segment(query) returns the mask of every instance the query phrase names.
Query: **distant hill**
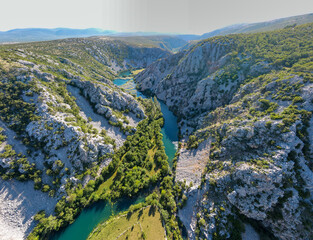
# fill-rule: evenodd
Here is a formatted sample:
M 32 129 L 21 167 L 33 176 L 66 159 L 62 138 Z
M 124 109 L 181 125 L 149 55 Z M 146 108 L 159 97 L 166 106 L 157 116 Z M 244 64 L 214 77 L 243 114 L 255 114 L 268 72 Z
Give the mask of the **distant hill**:
M 174 51 L 182 50 L 187 49 L 195 44 L 199 40 L 205 39 L 216 36 L 222 36 L 230 34 L 249 33 L 254 33 L 263 32 L 281 29 L 288 27 L 294 27 L 294 26 L 313 22 L 313 13 L 308 14 L 295 16 L 268 21 L 264 22 L 247 24 L 248 23 L 236 24 L 228 26 L 206 33 L 202 35 L 184 34 L 165 36 L 157 35 L 161 33 L 144 33 L 140 32 L 134 33 L 116 33 L 111 35 L 116 36 L 122 36 L 129 41 L 135 43 L 135 42 L 139 43 L 143 41 L 146 45 L 149 41 L 153 46 L 158 45 L 162 48 L 167 50 Z
M 159 47 L 165 50 L 175 52 L 179 50 L 188 43 L 187 41 L 183 39 L 178 36 L 168 36 L 164 35 L 164 36 L 157 35 L 155 36 L 136 36 L 122 37 L 118 37 L 110 36 L 110 38 L 116 39 L 124 41 L 128 43 L 137 44 L 142 46 L 143 45 L 151 46 L 155 47 Z
M 264 22 L 247 24 L 248 23 L 236 24 L 228 26 L 206 33 L 202 35 L 176 35 L 180 38 L 188 42 L 188 43 L 182 46 L 179 50 L 186 50 L 198 43 L 198 41 L 216 36 L 224 36 L 229 34 L 252 33 L 256 33 L 269 31 L 292 27 L 303 24 L 308 23 L 313 23 L 313 13 L 308 14 L 295 16 L 268 21 Z
M 216 36 L 222 36 L 230 34 L 247 33 L 253 33 L 262 32 L 280 29 L 290 26 L 300 25 L 313 22 L 313 13 L 308 14 L 284 18 L 258 23 L 246 24 L 248 23 L 230 25 L 201 35 L 185 34 L 167 34 L 152 32 L 119 32 L 108 30 L 104 30 L 95 28 L 83 29 L 57 28 L 53 29 L 37 28 L 15 29 L 3 32 L 0 31 L 0 43 L 12 43 L 29 42 L 53 40 L 69 38 L 102 36 L 108 36 L 115 37 L 119 39 L 123 39 L 133 43 L 138 43 L 156 45 L 163 49 L 169 50 L 175 52 L 180 50 L 187 49 L 195 43 L 196 41 Z
M 157 35 L 157 33 L 144 33 L 140 32 L 128 33 L 121 33 L 113 31 L 97 29 L 96 28 L 82 29 L 58 28 L 54 29 L 36 28 L 29 28 L 25 29 L 17 29 L 11 30 L 4 32 L 0 32 L 0 43 L 15 43 L 30 42 L 43 41 L 63 39 L 67 38 L 90 37 L 110 37 L 127 42 L 135 44 L 147 45 L 155 47 L 156 46 L 166 50 L 172 51 L 176 51 L 187 43 L 187 41 L 178 36 L 173 35 L 169 36 L 163 35 Z
M 97 29 L 97 28 L 80 29 L 60 28 L 51 29 L 41 28 L 28 28 L 24 29 L 15 29 L 3 32 L 0 32 L 0 43 L 7 43 L 26 42 L 41 41 L 61 39 L 67 38 L 80 37 L 84 37 L 104 35 L 111 35 L 115 33 L 115 31 Z
M 281 29 L 290 26 L 300 25 L 302 24 L 309 23 L 313 22 L 313 13 L 308 14 L 283 18 L 277 19 L 275 20 L 257 23 L 247 24 L 237 24 L 218 29 L 208 33 L 206 33 L 202 35 L 198 38 L 192 39 L 195 40 L 205 39 L 207 38 L 217 36 L 221 36 L 229 34 L 248 33 L 255 33 L 268 31 Z

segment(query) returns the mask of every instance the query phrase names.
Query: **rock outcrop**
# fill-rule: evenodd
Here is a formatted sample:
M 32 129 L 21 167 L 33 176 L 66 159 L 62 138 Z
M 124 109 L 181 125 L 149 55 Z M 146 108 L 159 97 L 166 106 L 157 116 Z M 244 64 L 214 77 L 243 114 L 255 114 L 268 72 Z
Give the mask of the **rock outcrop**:
M 79 88 L 80 88 L 84 96 L 89 99 L 92 104 L 95 104 L 95 108 L 98 113 L 105 116 L 105 117 L 114 122 L 116 122 L 117 118 L 112 111 L 112 110 L 122 111 L 126 110 L 134 114 L 140 119 L 144 119 L 145 115 L 143 110 L 139 103 L 130 95 L 126 93 L 120 91 L 114 90 L 114 85 L 107 80 L 105 85 L 101 84 L 97 84 L 90 82 L 84 81 L 74 80 L 70 83 Z
M 224 237 L 229 237 L 229 232 L 222 231 L 223 228 L 227 229 L 227 218 L 234 214 L 232 205 L 240 214 L 257 221 L 279 239 L 309 239 L 310 229 L 304 227 L 304 223 L 308 222 L 312 212 L 311 197 L 313 193 L 311 189 L 313 176 L 312 168 L 310 169 L 310 156 L 306 150 L 309 146 L 308 140 L 311 134 L 306 129 L 311 124 L 312 98 L 308 91 L 312 93 L 313 84 L 304 82 L 299 76 L 285 77 L 289 80 L 277 80 L 276 84 L 270 83 L 264 87 L 272 92 L 267 98 L 272 105 L 274 113 L 280 116 L 275 118 L 274 114 L 270 115 L 253 111 L 262 109 L 267 102 L 262 100 L 258 84 L 251 85 L 248 92 L 244 86 L 233 98 L 232 103 L 226 107 L 217 109 L 211 112 L 199 121 L 202 125 L 195 135 L 207 136 L 212 140 L 211 152 L 206 169 L 203 174 L 204 192 L 200 198 L 198 190 L 191 190 L 189 199 L 194 202 L 186 206 L 198 205 L 197 212 L 208 222 L 200 228 L 202 233 L 209 238 L 215 232 Z M 288 86 L 304 86 L 299 94 L 302 102 L 293 108 L 289 105 L 291 101 L 287 102 L 274 99 L 280 88 L 281 84 L 288 84 Z M 195 238 L 194 232 L 195 228 L 195 216 L 187 223 L 191 239 Z M 176 178 L 181 180 L 184 175 L 177 166 Z M 250 107 L 244 106 L 248 98 L 252 103 Z M 219 216 L 220 222 L 213 221 L 212 216 Z M 296 114 L 288 121 L 290 111 Z M 207 212 L 209 208 L 213 215 L 200 214 Z M 247 111 L 255 117 L 249 119 Z M 223 227 L 219 224 L 225 220 Z M 186 182 L 194 180 L 190 177 Z M 181 164 L 178 157 L 178 166 Z M 219 211 L 221 207 L 226 210 Z M 214 204 L 217 208 L 211 208 Z
M 184 52 L 179 53 L 151 64 L 146 70 L 138 74 L 135 79 L 139 86 L 140 90 L 144 91 L 148 90 L 157 95 L 157 97 L 165 102 L 176 114 L 185 118 L 190 118 L 207 111 L 211 110 L 229 103 L 233 95 L 247 76 L 255 75 L 256 76 L 269 72 L 271 69 L 267 62 L 262 62 L 254 63 L 248 55 L 244 57 L 239 54 L 235 56 L 232 52 L 233 43 L 224 43 L 208 41 Z M 239 66 L 233 67 L 234 61 L 237 57 L 243 59 Z M 231 79 L 226 79 L 231 75 Z

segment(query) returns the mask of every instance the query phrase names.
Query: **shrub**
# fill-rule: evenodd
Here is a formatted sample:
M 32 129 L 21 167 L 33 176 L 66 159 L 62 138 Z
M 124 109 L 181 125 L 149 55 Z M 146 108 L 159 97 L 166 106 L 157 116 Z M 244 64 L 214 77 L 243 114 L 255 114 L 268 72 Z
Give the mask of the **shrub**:
M 301 96 L 296 96 L 295 98 L 294 96 L 293 103 L 293 104 L 297 103 L 301 103 L 305 101 L 304 100 Z

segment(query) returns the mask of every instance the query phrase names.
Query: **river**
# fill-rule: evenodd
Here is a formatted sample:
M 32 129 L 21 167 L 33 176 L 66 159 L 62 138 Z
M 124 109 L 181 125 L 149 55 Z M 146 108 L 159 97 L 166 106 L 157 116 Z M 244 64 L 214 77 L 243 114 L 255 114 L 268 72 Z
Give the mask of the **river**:
M 68 240 L 72 239 L 79 240 L 86 240 L 89 235 L 98 224 L 109 219 L 113 215 L 117 214 L 122 211 L 126 211 L 130 205 L 143 202 L 145 198 L 144 196 L 140 196 L 133 199 L 122 199 L 113 204 L 106 202 L 98 202 L 89 207 L 85 208 L 74 222 L 66 228 L 55 235 L 52 239 L 55 240 Z M 162 101 L 160 101 L 161 109 L 164 119 L 164 125 L 161 131 L 166 154 L 168 157 L 168 161 L 171 168 L 173 164 L 173 159 L 175 155 L 178 138 L 178 131 L 177 120 L 175 116 Z M 137 97 L 148 98 L 142 93 L 138 91 L 132 77 L 127 77 L 131 72 L 127 72 L 118 79 L 114 79 L 114 84 L 125 89 L 126 91 L 136 95 Z
M 173 163 L 173 159 L 175 155 L 177 148 L 178 136 L 178 132 L 177 119 L 176 117 L 168 108 L 162 101 L 159 101 L 161 106 L 161 110 L 163 114 L 164 120 L 164 125 L 162 128 L 161 132 L 163 136 L 163 141 L 165 149 L 165 151 L 168 157 L 168 161 L 171 168 L 172 168 Z M 138 97 L 147 98 L 149 98 L 136 89 L 136 84 L 133 80 L 133 78 L 120 78 L 114 80 L 114 84 L 123 88 L 128 92 L 129 92 L 137 96 Z

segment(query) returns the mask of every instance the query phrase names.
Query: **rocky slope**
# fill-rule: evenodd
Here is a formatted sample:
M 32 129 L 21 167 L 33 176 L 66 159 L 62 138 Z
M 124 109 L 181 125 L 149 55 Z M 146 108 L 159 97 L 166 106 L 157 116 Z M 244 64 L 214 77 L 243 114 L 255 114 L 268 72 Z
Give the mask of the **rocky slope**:
M 141 68 L 162 57 L 168 56 L 169 52 L 153 46 L 141 46 L 123 41 L 95 38 L 97 39 L 71 39 L 40 43 L 0 46 L 0 126 L 0 172 L 3 179 L 0 183 L 0 198 L 7 202 L 1 205 L 0 221 L 3 225 L 0 239 L 24 239 L 34 227 L 34 215 L 40 210 L 45 210 L 47 214 L 52 214 L 57 200 L 67 196 L 77 186 L 85 186 L 89 179 L 94 179 L 104 167 L 110 163 L 113 153 L 122 146 L 127 136 L 136 132 L 137 124 L 146 117 L 143 106 L 139 103 L 135 97 L 123 91 L 115 86 L 110 79 L 118 75 L 118 71 L 133 68 Z M 37 206 L 33 205 L 28 201 L 37 201 Z
M 141 90 L 147 90 L 151 91 L 167 104 L 176 113 L 185 118 L 189 118 L 202 113 L 208 110 L 214 109 L 225 104 L 230 101 L 232 96 L 243 81 L 249 76 L 257 76 L 269 72 L 271 69 L 266 62 L 255 62 L 250 55 L 243 56 L 235 51 L 237 47 L 232 39 L 223 41 L 217 38 L 206 42 L 201 43 L 185 52 L 182 52 L 171 56 L 161 61 L 156 62 L 152 64 L 144 71 L 139 74 L 136 78 Z M 236 62 L 239 57 L 240 61 Z
M 177 158 L 176 181 L 185 181 L 193 187 L 184 193 L 188 198 L 184 206 L 178 213 L 186 228 L 190 239 L 240 239 L 244 224 L 250 223 L 265 237 L 283 239 L 312 239 L 313 193 L 312 140 L 313 80 L 311 40 L 313 25 L 308 24 L 294 28 L 258 34 L 217 37 L 205 40 L 187 50 L 151 64 L 147 69 L 137 75 L 136 80 L 141 90 L 150 91 L 165 102 L 178 116 L 182 137 L 182 143 Z

